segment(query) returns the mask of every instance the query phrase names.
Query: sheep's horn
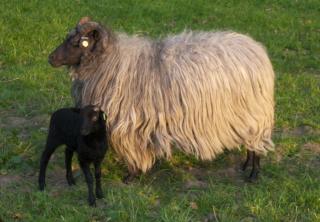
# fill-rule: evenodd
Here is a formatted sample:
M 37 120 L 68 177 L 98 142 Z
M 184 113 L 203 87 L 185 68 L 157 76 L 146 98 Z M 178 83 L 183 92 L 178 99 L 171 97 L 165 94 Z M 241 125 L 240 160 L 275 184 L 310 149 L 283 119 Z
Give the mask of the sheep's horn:
M 87 22 L 82 25 L 78 25 L 77 28 L 78 32 L 84 35 L 85 34 L 86 34 L 95 29 L 100 28 L 100 26 L 97 22 L 93 22 L 89 21 L 91 22 Z
M 78 25 L 79 26 L 80 26 L 92 20 L 91 19 L 91 18 L 87 16 L 85 17 L 83 17 L 79 20 Z

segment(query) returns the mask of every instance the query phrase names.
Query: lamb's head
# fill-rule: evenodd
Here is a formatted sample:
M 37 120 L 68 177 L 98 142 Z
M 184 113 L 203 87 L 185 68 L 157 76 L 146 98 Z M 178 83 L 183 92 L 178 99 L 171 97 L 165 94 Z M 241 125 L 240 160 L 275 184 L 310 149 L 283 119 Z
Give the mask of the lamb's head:
M 82 122 L 80 131 L 81 135 L 83 135 L 85 136 L 98 131 L 102 129 L 103 131 L 106 127 L 105 122 L 106 121 L 106 117 L 104 113 L 99 107 L 93 105 L 90 105 L 86 106 L 80 110 L 80 115 L 82 119 Z
M 49 56 L 49 63 L 54 67 L 58 67 L 63 65 L 72 66 L 76 66 L 80 64 L 85 57 L 89 57 L 100 53 L 104 51 L 108 44 L 111 37 L 111 32 L 102 26 L 97 22 L 91 21 L 89 17 L 82 17 L 78 23 L 75 29 L 72 30 L 67 36 L 63 43 L 56 48 Z

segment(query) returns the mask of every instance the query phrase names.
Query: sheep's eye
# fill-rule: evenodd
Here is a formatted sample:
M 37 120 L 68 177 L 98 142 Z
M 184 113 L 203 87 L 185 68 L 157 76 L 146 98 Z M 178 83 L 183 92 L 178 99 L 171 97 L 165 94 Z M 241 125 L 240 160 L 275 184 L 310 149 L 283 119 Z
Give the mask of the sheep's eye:
M 79 47 L 79 45 L 78 41 L 72 41 L 72 40 L 68 42 L 74 47 Z
M 81 40 L 79 36 L 70 36 L 68 39 L 69 46 L 70 45 L 73 47 L 79 47 L 79 44 Z

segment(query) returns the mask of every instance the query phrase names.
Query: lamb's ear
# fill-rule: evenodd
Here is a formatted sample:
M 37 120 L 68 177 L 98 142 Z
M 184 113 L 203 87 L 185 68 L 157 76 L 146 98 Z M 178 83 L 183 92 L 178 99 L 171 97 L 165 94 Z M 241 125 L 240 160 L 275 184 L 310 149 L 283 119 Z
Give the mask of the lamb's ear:
M 76 113 L 80 113 L 80 108 L 71 108 L 72 111 Z

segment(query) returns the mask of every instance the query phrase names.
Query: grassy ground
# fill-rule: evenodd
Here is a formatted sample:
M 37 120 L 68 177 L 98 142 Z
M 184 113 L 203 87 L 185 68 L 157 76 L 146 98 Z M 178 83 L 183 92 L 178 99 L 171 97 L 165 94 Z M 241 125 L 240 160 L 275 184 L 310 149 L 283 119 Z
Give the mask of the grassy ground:
M 38 1 L 2 0 L 0 10 L 0 213 L 0 221 L 202 221 L 320 221 L 320 63 L 320 4 L 319 0 L 299 1 L 286 0 L 244 1 L 193 1 L 189 0 L 155 1 L 146 0 L 130 1 L 86 1 L 82 0 L 66 1 L 56 0 Z M 86 187 L 75 160 L 74 164 L 77 186 L 71 188 L 67 187 L 64 176 L 63 149 L 58 150 L 49 165 L 47 191 L 42 193 L 37 191 L 36 179 L 39 156 L 44 145 L 50 112 L 58 108 L 71 105 L 70 84 L 66 69 L 53 69 L 47 63 L 47 57 L 51 50 L 60 43 L 70 28 L 74 27 L 79 18 L 85 15 L 89 15 L 116 30 L 150 35 L 155 37 L 178 32 L 186 28 L 207 30 L 220 29 L 230 29 L 249 34 L 265 45 L 268 50 L 277 74 L 276 91 L 276 124 L 274 132 L 276 151 L 264 158 L 262 163 L 263 169 L 259 183 L 249 184 L 244 182 L 245 175 L 237 169 L 245 156 L 243 150 L 227 153 L 210 163 L 204 163 L 178 153 L 170 162 L 162 161 L 149 173 L 140 177 L 130 185 L 123 185 L 121 181 L 125 168 L 113 153 L 109 153 L 103 168 L 103 186 L 106 196 L 104 200 L 98 201 L 98 207 L 94 209 L 87 206 L 86 199 Z

